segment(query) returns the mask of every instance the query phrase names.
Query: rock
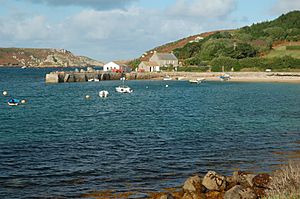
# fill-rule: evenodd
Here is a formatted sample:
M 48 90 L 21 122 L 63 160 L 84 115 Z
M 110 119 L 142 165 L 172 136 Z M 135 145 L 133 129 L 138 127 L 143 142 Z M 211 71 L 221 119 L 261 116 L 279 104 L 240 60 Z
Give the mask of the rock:
M 268 174 L 260 174 L 258 175 L 257 175 L 253 178 L 252 182 L 253 180 L 253 184 L 255 187 L 264 188 L 269 188 L 269 185 L 271 181 L 271 176 Z
M 209 171 L 205 176 L 202 182 L 202 183 L 208 190 L 213 191 L 222 191 L 226 189 L 226 181 L 224 176 L 219 175 L 215 172 L 213 171 Z
M 245 188 L 247 189 L 243 189 L 240 193 L 241 198 L 244 199 L 257 199 L 257 195 L 255 194 L 254 190 L 250 188 Z
M 237 185 L 242 185 L 244 188 L 249 187 L 253 187 L 252 179 L 256 176 L 255 175 L 247 173 L 240 171 L 236 171 L 235 173 L 234 171 L 232 178 L 232 182 L 230 183 L 235 183 Z
M 158 199 L 176 199 L 170 194 L 166 194 L 162 196 Z
M 191 177 L 186 180 L 184 184 L 183 189 L 186 192 L 202 192 L 203 188 L 201 187 L 203 187 L 201 178 L 198 175 L 194 175 L 196 176 Z
M 253 189 L 249 188 L 242 189 L 244 188 L 240 185 L 236 185 L 225 193 L 224 198 L 225 199 L 256 199 L 257 197 Z
M 241 190 L 242 192 L 242 187 L 241 185 L 237 185 L 235 186 L 226 192 L 224 196 L 224 199 L 242 199 L 241 195 L 240 194 Z
M 180 199 L 206 199 L 206 198 L 205 194 L 201 193 L 198 193 L 198 194 L 195 192 L 187 192 L 185 193 L 184 193 L 183 197 Z
M 205 194 L 206 198 L 207 199 L 224 199 L 224 194 L 225 193 L 216 191 L 212 191 L 210 192 L 209 192 Z
M 46 74 L 46 83 L 59 83 L 59 78 L 58 74 Z

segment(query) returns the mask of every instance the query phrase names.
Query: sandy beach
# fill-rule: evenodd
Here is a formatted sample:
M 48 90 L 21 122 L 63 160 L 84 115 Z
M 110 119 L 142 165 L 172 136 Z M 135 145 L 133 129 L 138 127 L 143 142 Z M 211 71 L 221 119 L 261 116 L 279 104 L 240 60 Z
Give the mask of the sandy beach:
M 228 73 L 231 77 L 230 81 L 235 82 L 271 82 L 292 83 L 300 83 L 300 73 L 298 72 L 228 72 Z M 167 75 L 173 78 L 173 79 L 188 80 L 200 78 L 204 78 L 208 81 L 220 81 L 220 76 L 225 74 L 224 73 L 216 72 L 199 73 L 195 72 L 164 72 L 163 71 L 162 76 L 166 76 Z

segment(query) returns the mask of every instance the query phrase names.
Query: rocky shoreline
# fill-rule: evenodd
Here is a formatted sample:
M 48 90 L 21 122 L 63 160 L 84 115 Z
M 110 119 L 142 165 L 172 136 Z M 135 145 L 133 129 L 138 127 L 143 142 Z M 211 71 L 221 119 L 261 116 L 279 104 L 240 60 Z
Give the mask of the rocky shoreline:
M 256 174 L 239 171 L 233 172 L 232 176 L 224 176 L 214 171 L 208 171 L 205 176 L 195 175 L 188 178 L 181 187 L 170 189 L 165 189 L 166 191 L 162 192 L 150 193 L 146 194 L 149 196 L 139 197 L 139 193 L 113 193 L 108 191 L 100 192 L 93 192 L 81 195 L 81 197 L 86 198 L 106 199 L 115 198 L 137 198 L 160 199 L 258 199 L 262 198 L 266 196 L 266 192 L 271 188 L 270 183 L 271 185 L 272 177 L 266 173 Z
M 161 193 L 149 198 L 154 199 L 255 199 L 264 197 L 267 194 L 264 192 L 270 188 L 271 176 L 268 174 L 264 173 L 256 175 L 255 174 L 239 171 L 234 172 L 232 176 L 224 176 L 214 171 L 208 171 L 206 175 L 202 177 L 198 175 L 193 176 L 187 179 L 179 192 L 173 193 Z

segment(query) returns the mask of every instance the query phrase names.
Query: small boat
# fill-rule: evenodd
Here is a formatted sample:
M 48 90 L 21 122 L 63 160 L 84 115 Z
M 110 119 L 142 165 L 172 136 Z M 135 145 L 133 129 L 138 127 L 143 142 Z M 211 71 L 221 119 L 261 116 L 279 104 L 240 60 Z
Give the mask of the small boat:
M 169 81 L 173 79 L 170 77 L 170 76 L 166 75 L 163 79 L 165 81 Z
M 227 81 L 231 79 L 231 76 L 229 74 L 225 74 L 221 76 L 220 77 L 221 81 Z
M 109 92 L 105 90 L 103 90 L 99 92 L 99 97 L 103 98 L 107 98 L 109 94 Z
M 20 101 L 20 100 L 12 98 L 8 100 L 8 105 L 11 106 L 15 106 L 19 105 Z
M 132 93 L 133 91 L 134 90 L 129 87 L 125 85 L 124 86 L 125 77 L 124 77 L 122 78 L 121 78 L 123 83 L 121 84 L 123 85 L 119 85 L 121 86 L 116 87 L 116 91 L 120 93 Z
M 203 78 L 196 78 L 198 79 L 193 79 L 189 80 L 189 83 L 195 84 L 199 84 L 204 82 L 206 80 Z
M 27 66 L 23 66 L 20 68 L 25 69 L 27 68 Z
M 122 85 L 117 87 L 116 86 L 116 91 L 120 93 L 132 93 L 133 91 L 134 90 L 129 87 L 124 85 Z

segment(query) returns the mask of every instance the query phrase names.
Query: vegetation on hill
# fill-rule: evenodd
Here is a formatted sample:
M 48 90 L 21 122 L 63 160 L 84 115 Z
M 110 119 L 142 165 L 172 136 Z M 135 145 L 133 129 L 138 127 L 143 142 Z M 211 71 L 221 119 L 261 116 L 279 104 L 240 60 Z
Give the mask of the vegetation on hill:
M 199 71 L 210 66 L 213 71 L 220 71 L 224 66 L 226 71 L 234 70 L 239 71 L 243 70 L 262 71 L 268 68 L 276 70 L 291 70 L 296 69 L 300 70 L 300 11 L 294 11 L 283 15 L 272 21 L 268 21 L 247 26 L 241 28 L 236 30 L 220 31 L 212 32 L 208 34 L 202 35 L 201 39 L 194 40 L 201 35 L 193 36 L 153 49 L 159 52 L 173 52 L 178 58 L 182 64 L 182 70 Z M 143 60 L 149 58 L 149 52 L 142 56 L 139 60 Z M 190 66 L 203 68 L 201 70 L 193 69 Z

